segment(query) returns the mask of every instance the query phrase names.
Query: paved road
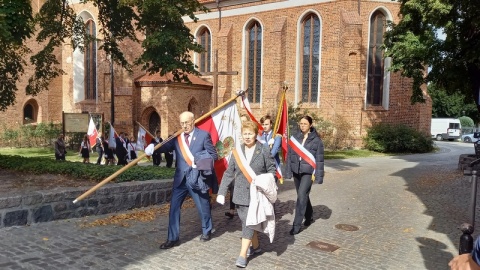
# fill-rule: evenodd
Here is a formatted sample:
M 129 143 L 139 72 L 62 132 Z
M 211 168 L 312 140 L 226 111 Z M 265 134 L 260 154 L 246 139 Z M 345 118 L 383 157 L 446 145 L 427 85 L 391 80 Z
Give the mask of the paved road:
M 456 170 L 459 153 L 473 153 L 473 145 L 453 142 L 439 142 L 440 151 L 433 154 L 339 160 L 327 160 L 325 184 L 314 186 L 311 193 L 316 222 L 295 237 L 289 235 L 296 196 L 293 183 L 288 181 L 280 187 L 279 198 L 276 204 L 277 228 L 274 243 L 269 243 L 265 235 L 260 236 L 263 253 L 250 259 L 247 268 L 252 269 L 447 269 L 448 261 L 456 254 L 460 233 L 456 226 L 468 220 L 470 185 L 462 173 Z M 213 214 L 216 231 L 212 240 L 206 243 L 199 242 L 199 223 L 195 208 L 187 208 L 182 212 L 181 245 L 170 250 L 162 251 L 157 248 L 165 240 L 168 218 L 164 212 L 151 221 L 130 220 L 121 225 L 82 227 L 83 224 L 112 216 L 109 215 L 36 224 L 26 227 L 11 227 L 1 229 L 0 269 L 236 269 L 234 263 L 240 248 L 239 234 L 240 224 L 238 217 L 228 221 L 223 214 L 226 206 L 215 206 Z M 326 252 L 310 247 L 311 242 L 319 241 L 339 247 L 335 252 Z M 338 223 L 357 226 L 359 231 L 347 231 L 335 228 Z

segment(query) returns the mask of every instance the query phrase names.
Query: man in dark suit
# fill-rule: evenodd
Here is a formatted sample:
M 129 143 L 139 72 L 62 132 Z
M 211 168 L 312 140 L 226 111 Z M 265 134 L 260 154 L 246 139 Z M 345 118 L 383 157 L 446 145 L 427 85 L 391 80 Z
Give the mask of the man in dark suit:
M 118 159 L 117 164 L 118 165 L 122 165 L 122 166 L 127 164 L 127 156 L 128 152 L 126 146 L 125 134 L 122 132 L 120 132 L 119 137 L 116 138 L 116 144 L 115 153 Z
M 161 152 L 175 151 L 176 159 L 176 169 L 173 184 L 172 196 L 170 204 L 168 234 L 168 238 L 166 242 L 161 245 L 159 249 L 169 249 L 179 244 L 180 218 L 181 207 L 186 196 L 190 194 L 194 201 L 201 219 L 202 227 L 202 234 L 199 240 L 204 242 L 210 240 L 211 236 L 211 231 L 213 227 L 212 222 L 210 206 L 210 197 L 208 192 L 192 189 L 187 183 L 187 178 L 191 177 L 191 173 L 193 162 L 193 157 L 197 153 L 203 151 L 207 151 L 214 161 L 218 158 L 217 153 L 209 133 L 195 127 L 193 113 L 187 111 L 180 114 L 180 124 L 184 132 L 164 144 L 160 148 Z M 153 147 L 151 145 L 144 150 L 147 155 L 151 155 Z M 197 177 L 202 177 L 200 173 Z
M 154 166 L 159 166 L 162 160 L 161 156 L 161 152 L 159 148 L 158 150 L 155 150 L 152 156 Z M 160 131 L 158 130 L 157 129 L 155 138 L 152 138 L 151 143 L 152 144 L 155 146 L 158 144 L 163 142 L 163 140 L 160 136 Z

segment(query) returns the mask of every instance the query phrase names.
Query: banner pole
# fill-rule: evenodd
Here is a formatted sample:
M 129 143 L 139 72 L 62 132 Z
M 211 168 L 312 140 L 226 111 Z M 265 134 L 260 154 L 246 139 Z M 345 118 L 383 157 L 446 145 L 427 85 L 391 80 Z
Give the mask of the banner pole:
M 283 104 L 285 97 L 286 92 L 288 88 L 287 86 L 283 86 L 282 90 L 282 94 L 278 108 L 275 123 L 274 128 L 273 130 L 276 135 L 278 132 L 278 126 L 281 119 L 280 120 L 281 111 L 283 107 Z
M 88 196 L 107 183 L 114 179 L 119 175 L 128 169 L 135 165 L 147 155 L 145 153 L 140 156 L 123 167 L 105 179 L 100 182 L 96 185 L 88 190 L 78 197 L 73 201 L 74 204 Z M 225 106 L 239 97 L 245 94 L 245 90 L 239 90 L 236 94 L 236 96 L 232 97 L 228 100 L 223 103 L 205 114 L 199 118 L 195 120 L 195 124 L 205 119 Z M 184 131 L 181 129 L 176 132 L 176 133 L 165 140 L 161 143 L 156 145 L 154 149 L 155 151 L 159 148 L 164 144 L 174 138 L 181 134 Z

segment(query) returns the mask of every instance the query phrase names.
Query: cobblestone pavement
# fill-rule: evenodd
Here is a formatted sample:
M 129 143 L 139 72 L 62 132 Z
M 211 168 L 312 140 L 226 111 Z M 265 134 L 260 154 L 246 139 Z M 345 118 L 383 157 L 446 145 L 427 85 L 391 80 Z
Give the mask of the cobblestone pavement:
M 460 233 L 457 228 L 459 224 L 468 220 L 468 206 L 470 199 L 470 183 L 456 168 L 459 154 L 473 152 L 473 145 L 441 142 L 438 153 L 389 157 L 359 158 L 327 161 L 325 181 L 324 185 L 314 185 L 311 193 L 315 222 L 296 236 L 288 235 L 292 221 L 296 195 L 292 180 L 280 186 L 278 200 L 275 205 L 277 223 L 275 239 L 271 244 L 265 235 L 260 235 L 262 253 L 249 259 L 247 268 L 252 269 L 447 269 L 448 261 L 456 254 Z M 85 222 L 91 222 L 111 215 L 66 220 L 34 224 L 27 227 L 11 227 L 1 229 L 0 269 L 234 269 L 240 246 L 239 235 L 240 223 L 238 217 L 228 220 L 224 215 L 227 206 L 216 205 L 212 211 L 216 230 L 211 241 L 203 243 L 199 241 L 200 227 L 195 207 L 182 210 L 181 235 L 181 245 L 161 252 L 157 247 L 166 239 L 168 216 L 163 212 L 154 221 L 144 222 L 136 220 L 129 221 L 129 226 L 112 225 L 88 227 L 80 226 Z M 322 251 L 308 246 L 313 240 L 339 246 L 335 252 Z M 358 231 L 346 231 L 335 228 L 339 224 L 358 226 Z

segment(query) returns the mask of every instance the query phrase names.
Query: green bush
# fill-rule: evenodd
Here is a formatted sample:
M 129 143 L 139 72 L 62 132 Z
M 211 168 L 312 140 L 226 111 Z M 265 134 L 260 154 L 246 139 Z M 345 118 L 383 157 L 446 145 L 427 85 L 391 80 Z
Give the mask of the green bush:
M 382 123 L 373 125 L 368 131 L 368 135 L 364 139 L 365 148 L 373 151 L 385 153 L 422 153 L 431 152 L 433 149 L 433 142 L 430 137 L 414 129 L 404 125 L 394 125 Z
M 0 168 L 36 174 L 54 174 L 65 175 L 73 178 L 87 180 L 93 180 L 99 182 L 105 179 L 120 169 L 122 166 L 101 166 L 93 164 L 86 164 L 75 162 L 63 161 L 63 162 L 50 159 L 35 157 L 28 157 L 4 155 L 0 155 Z M 175 169 L 171 168 L 151 166 L 133 166 L 118 176 L 114 182 L 139 181 L 158 179 L 169 179 L 173 178 Z
M 459 117 L 459 118 L 462 128 L 469 128 L 469 127 L 471 128 L 475 126 L 473 119 L 467 116 L 461 116 L 463 117 Z

